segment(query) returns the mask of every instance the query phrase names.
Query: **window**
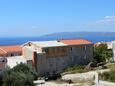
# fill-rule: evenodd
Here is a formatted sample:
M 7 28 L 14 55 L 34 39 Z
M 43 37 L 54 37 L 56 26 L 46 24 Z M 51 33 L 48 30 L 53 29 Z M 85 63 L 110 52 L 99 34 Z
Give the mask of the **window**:
M 11 56 L 14 56 L 13 52 L 12 54 L 11 52 Z
M 84 50 L 85 54 L 84 59 L 86 59 L 86 52 L 87 48 L 85 44 L 84 48 L 85 52 Z
M 2 60 L 2 62 L 5 62 L 5 60 Z
M 72 62 L 74 62 L 74 57 L 71 57 Z
M 86 52 L 86 48 L 87 48 L 85 45 L 85 50 Z
M 19 53 L 19 55 L 22 55 L 22 53 Z
M 46 54 L 50 53 L 49 52 L 49 49 L 47 47 L 45 50 Z
M 72 48 L 71 46 L 70 51 L 73 51 L 73 47 Z
M 29 41 L 28 46 L 31 46 L 31 43 Z

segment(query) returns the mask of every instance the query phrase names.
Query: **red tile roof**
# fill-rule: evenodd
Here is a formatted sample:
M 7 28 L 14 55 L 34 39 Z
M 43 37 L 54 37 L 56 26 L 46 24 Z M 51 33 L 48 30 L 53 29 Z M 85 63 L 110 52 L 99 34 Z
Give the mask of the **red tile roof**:
M 17 45 L 13 46 L 0 46 L 0 54 L 3 54 L 13 52 L 21 52 L 22 50 L 21 46 Z
M 6 54 L 6 52 L 4 52 L 1 48 L 0 50 L 0 55 Z
M 71 40 L 59 40 L 60 42 L 70 45 L 75 45 L 88 44 L 94 44 L 92 42 L 82 39 L 77 39 L 73 40 L 69 39 Z

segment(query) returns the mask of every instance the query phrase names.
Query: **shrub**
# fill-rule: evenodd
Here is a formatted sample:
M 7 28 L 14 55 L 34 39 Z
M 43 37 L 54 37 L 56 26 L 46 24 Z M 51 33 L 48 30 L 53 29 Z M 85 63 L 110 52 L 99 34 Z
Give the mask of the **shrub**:
M 69 67 L 64 70 L 64 73 L 82 73 L 87 71 L 84 69 L 85 67 L 80 65 L 76 65 Z
M 115 69 L 110 70 L 109 72 L 105 72 L 102 74 L 100 74 L 100 76 L 102 80 L 106 80 L 111 82 L 115 82 Z
M 106 62 L 108 60 L 109 62 L 110 58 L 112 58 L 112 54 L 113 56 L 112 50 L 107 48 L 107 44 L 101 44 L 99 45 L 94 47 L 94 58 L 98 63 L 102 62 Z
M 34 81 L 37 77 L 37 73 L 29 67 L 27 65 L 20 63 L 22 64 L 19 64 L 12 69 L 8 70 L 5 72 L 2 80 L 3 82 L 3 86 L 34 86 L 33 80 Z
M 30 86 L 34 86 L 33 81 L 33 79 L 32 75 L 26 75 L 25 73 L 15 72 L 9 72 L 11 73 L 7 73 L 3 78 L 3 86 L 28 86 L 26 85 Z
M 19 64 L 12 69 L 12 71 L 17 72 L 24 73 L 30 75 L 28 74 L 33 75 L 34 79 L 37 79 L 38 76 L 36 71 L 35 73 L 35 70 L 34 70 L 25 64 L 21 63 L 22 64 Z

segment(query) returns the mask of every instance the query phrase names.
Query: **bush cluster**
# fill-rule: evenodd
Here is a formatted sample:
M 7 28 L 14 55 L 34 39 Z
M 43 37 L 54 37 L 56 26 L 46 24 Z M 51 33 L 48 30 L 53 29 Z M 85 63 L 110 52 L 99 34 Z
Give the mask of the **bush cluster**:
M 13 68 L 8 70 L 4 72 L 4 75 L 0 78 L 1 80 L 1 85 L 0 86 L 34 86 L 33 80 L 34 81 L 37 77 L 37 73 L 33 70 L 31 69 L 33 68 L 31 68 L 26 65 L 21 63 L 22 64 L 19 64 Z
M 107 48 L 107 44 L 101 44 L 99 45 L 94 47 L 94 58 L 96 62 L 97 60 L 97 63 L 104 62 L 106 62 L 108 60 L 109 61 L 112 57 L 113 55 L 112 50 Z
M 78 65 L 74 65 L 74 66 L 69 67 L 64 70 L 63 74 L 66 73 L 66 74 L 75 73 L 82 73 L 87 71 L 86 69 L 85 71 L 85 66 Z
M 99 74 L 99 75 L 101 79 L 106 81 L 115 82 L 115 69 L 111 69 L 109 72 L 105 72 L 101 74 Z

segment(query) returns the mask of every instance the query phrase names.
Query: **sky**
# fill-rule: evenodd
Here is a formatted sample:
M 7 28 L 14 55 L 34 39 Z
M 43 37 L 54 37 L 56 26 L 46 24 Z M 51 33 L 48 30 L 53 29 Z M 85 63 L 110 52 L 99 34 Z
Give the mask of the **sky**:
M 115 0 L 0 0 L 0 37 L 12 37 L 35 36 L 39 36 L 47 34 L 55 33 L 56 32 L 79 32 L 83 31 L 98 32 L 115 32 Z

